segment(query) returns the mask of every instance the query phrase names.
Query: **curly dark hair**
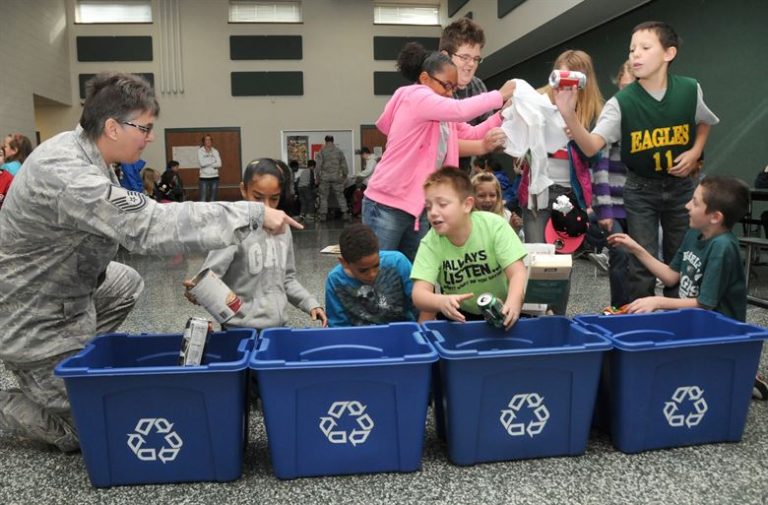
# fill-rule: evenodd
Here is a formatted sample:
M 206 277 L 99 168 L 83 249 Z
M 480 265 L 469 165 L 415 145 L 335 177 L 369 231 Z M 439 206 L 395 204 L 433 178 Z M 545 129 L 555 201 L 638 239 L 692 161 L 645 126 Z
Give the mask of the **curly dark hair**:
M 403 48 L 399 54 L 397 62 L 397 67 L 400 72 L 409 82 L 413 83 L 417 82 L 422 71 L 426 71 L 430 75 L 440 71 L 447 65 L 455 66 L 449 56 L 440 52 L 426 50 L 422 45 L 416 42 L 409 42 Z

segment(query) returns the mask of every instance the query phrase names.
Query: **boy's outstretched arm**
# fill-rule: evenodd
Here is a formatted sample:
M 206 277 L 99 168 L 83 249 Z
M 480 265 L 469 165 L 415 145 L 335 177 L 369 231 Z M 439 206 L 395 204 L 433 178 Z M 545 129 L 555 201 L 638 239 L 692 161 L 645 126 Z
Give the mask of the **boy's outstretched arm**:
M 696 298 L 676 298 L 660 296 L 651 296 L 637 299 L 627 306 L 627 313 L 643 313 L 652 312 L 656 310 L 669 310 L 687 308 L 703 308 Z
M 620 246 L 635 256 L 651 273 L 662 281 L 667 286 L 674 286 L 680 281 L 680 274 L 658 259 L 653 256 L 628 235 L 624 233 L 617 233 L 608 236 L 608 244 L 613 247 Z
M 508 290 L 506 298 L 501 311 L 505 315 L 504 326 L 506 330 L 510 329 L 519 319 L 523 303 L 527 272 L 524 264 L 522 260 L 517 260 L 505 268 L 505 274 L 508 280 Z
M 577 91 L 576 87 L 559 89 L 553 89 L 555 104 L 560 112 L 567 126 L 567 135 L 574 140 L 584 154 L 588 157 L 592 157 L 606 145 L 605 139 L 599 135 L 589 132 L 578 120 L 575 113 L 577 95 Z
M 456 294 L 438 294 L 434 293 L 434 285 L 424 280 L 414 280 L 412 296 L 414 306 L 422 311 L 435 312 L 440 312 L 448 318 L 455 321 L 465 322 L 465 317 L 459 310 L 461 302 L 474 296 L 472 293 Z

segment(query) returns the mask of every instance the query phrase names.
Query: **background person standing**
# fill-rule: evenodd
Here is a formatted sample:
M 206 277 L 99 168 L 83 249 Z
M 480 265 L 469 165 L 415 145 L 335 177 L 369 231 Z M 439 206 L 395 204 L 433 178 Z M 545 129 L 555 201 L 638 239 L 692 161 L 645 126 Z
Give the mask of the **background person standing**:
M 205 134 L 202 139 L 202 144 L 198 151 L 197 155 L 200 166 L 199 187 L 199 201 L 206 201 L 211 202 L 217 200 L 219 183 L 219 170 L 222 165 L 221 158 L 219 153 L 212 143 L 212 138 L 210 134 Z
M 349 219 L 349 215 L 344 190 L 345 183 L 348 175 L 348 166 L 343 152 L 335 145 L 333 136 L 327 135 L 325 139 L 325 145 L 316 156 L 317 169 L 315 173 L 318 181 L 320 201 L 318 211 L 318 221 L 326 221 L 328 209 L 328 193 L 332 190 L 344 220 Z

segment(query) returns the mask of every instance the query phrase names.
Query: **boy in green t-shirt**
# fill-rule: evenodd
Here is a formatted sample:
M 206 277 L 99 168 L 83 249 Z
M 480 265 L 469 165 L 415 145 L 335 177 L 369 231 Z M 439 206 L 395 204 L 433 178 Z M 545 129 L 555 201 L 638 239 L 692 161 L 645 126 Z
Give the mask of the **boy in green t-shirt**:
M 509 329 L 519 317 L 523 301 L 526 278 L 526 270 L 522 260 L 526 254 L 525 249 L 511 226 L 502 217 L 492 213 L 473 210 L 474 204 L 473 189 L 468 175 L 454 167 L 444 167 L 431 175 L 424 184 L 427 216 L 432 228 L 421 241 L 411 274 L 413 281 L 413 303 L 421 311 L 437 312 L 454 321 L 479 320 L 484 318 L 477 306 L 477 295 L 490 293 L 503 303 L 504 328 Z M 436 285 L 440 286 L 442 294 L 433 292 Z
M 651 254 L 626 234 L 618 233 L 608 237 L 608 244 L 622 246 L 635 256 L 650 272 L 667 286 L 679 285 L 679 298 L 652 296 L 637 299 L 628 305 L 628 313 L 650 312 L 661 309 L 698 308 L 714 310 L 734 319 L 745 321 L 747 298 L 745 278 L 738 241 L 730 229 L 747 213 L 750 195 L 748 186 L 738 178 L 723 176 L 706 176 L 695 189 L 692 199 L 686 204 L 690 228 L 670 265 L 665 264 Z

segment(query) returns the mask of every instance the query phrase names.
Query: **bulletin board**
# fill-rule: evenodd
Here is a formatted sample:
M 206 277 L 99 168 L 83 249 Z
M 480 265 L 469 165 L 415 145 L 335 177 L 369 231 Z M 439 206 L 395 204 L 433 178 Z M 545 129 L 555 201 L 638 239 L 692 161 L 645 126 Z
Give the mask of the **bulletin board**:
M 333 136 L 335 145 L 344 153 L 349 170 L 350 176 L 359 172 L 357 168 L 357 157 L 355 151 L 353 130 L 281 130 L 281 158 L 287 162 L 294 160 L 298 161 L 300 167 L 306 167 L 306 162 L 310 159 L 315 159 L 315 155 L 325 144 L 324 138 L 327 134 Z

